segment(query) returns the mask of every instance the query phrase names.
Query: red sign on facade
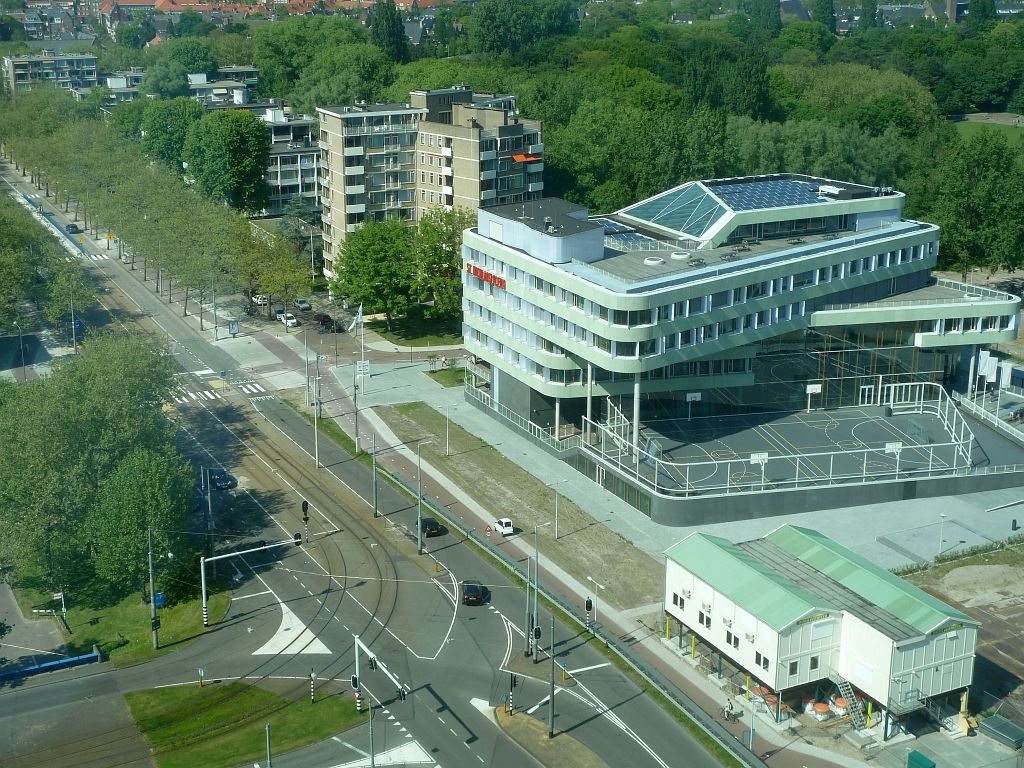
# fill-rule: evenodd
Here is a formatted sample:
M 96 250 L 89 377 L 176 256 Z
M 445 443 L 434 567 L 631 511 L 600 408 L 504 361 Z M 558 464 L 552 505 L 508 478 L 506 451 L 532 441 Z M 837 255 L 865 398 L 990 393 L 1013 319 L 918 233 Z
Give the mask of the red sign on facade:
M 480 279 L 501 289 L 506 289 L 506 280 L 499 276 L 485 270 L 474 265 L 467 263 L 467 272 Z

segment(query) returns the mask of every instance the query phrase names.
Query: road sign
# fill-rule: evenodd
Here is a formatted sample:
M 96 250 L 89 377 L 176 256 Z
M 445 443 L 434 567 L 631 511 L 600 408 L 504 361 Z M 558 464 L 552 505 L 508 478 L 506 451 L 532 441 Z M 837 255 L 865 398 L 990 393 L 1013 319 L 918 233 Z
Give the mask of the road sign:
M 157 608 L 162 608 L 165 606 L 166 602 L 165 594 L 162 592 L 156 592 L 154 596 L 154 603 Z
M 358 360 L 357 363 L 357 374 L 360 376 L 370 376 L 370 360 Z
M 229 320 L 228 325 L 228 330 L 232 335 L 236 335 L 239 331 L 239 324 L 238 320 Z
M 769 452 L 759 452 L 750 454 L 750 463 L 763 465 L 767 463 L 769 459 Z
M 84 244 L 84 237 L 79 237 L 78 240 L 79 244 Z
M 152 620 L 152 630 L 155 631 L 159 629 L 161 625 L 160 623 L 160 619 L 159 618 L 155 618 L 153 619 Z
M 55 600 L 59 600 L 63 599 L 64 595 L 63 592 L 56 592 L 52 593 L 52 599 Z
M 490 525 L 485 526 L 485 535 L 489 537 L 490 537 L 492 533 L 492 529 Z

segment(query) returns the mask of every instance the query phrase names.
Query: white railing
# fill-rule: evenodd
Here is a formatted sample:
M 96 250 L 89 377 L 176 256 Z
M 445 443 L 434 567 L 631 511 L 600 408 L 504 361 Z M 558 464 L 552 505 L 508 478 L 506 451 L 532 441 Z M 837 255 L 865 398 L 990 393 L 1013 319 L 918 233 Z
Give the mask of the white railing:
M 645 440 L 635 448 L 623 437 L 625 415 L 610 407 L 608 420 L 603 423 L 583 418 L 583 434 L 593 435 L 592 439 L 580 443 L 581 450 L 597 462 L 630 478 L 663 496 L 676 497 L 723 495 L 772 489 L 793 489 L 911 478 L 925 478 L 974 473 L 971 453 L 974 436 L 955 404 L 939 384 L 924 382 L 883 384 L 873 395 L 878 405 L 890 407 L 895 415 L 913 413 L 934 415 L 951 439 L 940 443 L 928 443 L 926 435 L 914 442 L 915 435 L 904 435 L 905 441 L 891 441 L 871 447 L 809 453 L 772 454 L 768 452 L 703 461 L 673 461 L 665 458 L 656 439 Z
M 512 411 L 501 404 L 496 402 L 486 393 L 474 386 L 467 380 L 464 387 L 466 395 L 476 400 L 488 410 L 496 414 L 533 438 L 559 453 L 578 448 L 581 441 L 579 435 L 574 435 L 561 439 L 555 436 L 553 429 L 540 426 Z

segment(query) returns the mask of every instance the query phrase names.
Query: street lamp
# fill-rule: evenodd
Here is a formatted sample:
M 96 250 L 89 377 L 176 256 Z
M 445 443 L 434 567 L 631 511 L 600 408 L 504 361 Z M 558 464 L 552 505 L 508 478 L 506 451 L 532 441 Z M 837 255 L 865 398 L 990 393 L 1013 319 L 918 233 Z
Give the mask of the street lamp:
M 943 513 L 940 516 L 940 522 L 939 543 L 937 555 L 938 556 L 942 554 L 943 546 L 944 521 L 947 515 Z
M 594 611 L 594 623 L 595 635 L 598 621 L 598 612 L 596 594 L 595 592 L 595 597 L 593 601 Z M 604 591 L 607 587 L 597 582 L 589 575 L 585 578 L 590 582 L 599 590 Z
M 22 379 L 23 383 L 27 380 L 26 375 L 25 350 L 24 349 L 22 329 L 18 321 L 14 321 L 14 323 L 18 329 L 19 333 L 19 345 L 21 353 L 22 369 Z
M 417 550 L 419 555 L 424 553 L 423 543 L 422 512 L 422 496 L 421 451 L 422 446 L 426 443 L 431 443 L 433 440 L 421 440 L 417 445 Z
M 152 529 L 147 528 L 148 552 L 149 582 L 150 591 L 151 619 L 153 649 L 157 650 L 159 647 L 158 632 L 160 624 L 157 616 L 157 612 L 153 558 Z M 173 557 L 172 553 L 168 552 L 167 557 Z
M 559 493 L 557 486 L 562 484 L 568 482 L 568 477 L 551 483 L 545 483 L 545 486 L 553 489 L 555 495 L 554 514 L 554 537 L 556 541 L 559 538 L 558 529 Z
M 539 562 L 538 529 L 552 525 L 550 521 L 534 526 L 535 552 L 534 581 L 533 626 L 538 628 L 539 624 L 538 601 L 539 603 Z M 533 645 L 533 660 L 535 664 L 538 659 L 538 643 L 535 641 Z

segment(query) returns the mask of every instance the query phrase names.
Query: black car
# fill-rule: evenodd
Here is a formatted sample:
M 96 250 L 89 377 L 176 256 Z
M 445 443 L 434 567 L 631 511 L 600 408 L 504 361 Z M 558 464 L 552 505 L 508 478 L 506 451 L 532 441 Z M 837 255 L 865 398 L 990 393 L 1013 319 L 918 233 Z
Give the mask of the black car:
M 421 530 L 426 537 L 438 536 L 444 534 L 444 529 L 436 519 L 431 517 L 423 517 L 421 520 Z
M 65 226 L 66 233 L 71 234 L 79 234 L 83 232 L 83 231 L 78 225 L 73 223 L 70 223 Z
M 218 490 L 225 490 L 233 488 L 237 485 L 237 480 L 223 469 L 215 469 L 210 471 L 210 482 L 213 487 Z
M 468 580 L 463 583 L 463 591 L 462 602 L 466 605 L 481 605 L 486 602 L 488 595 L 488 589 L 475 580 Z

